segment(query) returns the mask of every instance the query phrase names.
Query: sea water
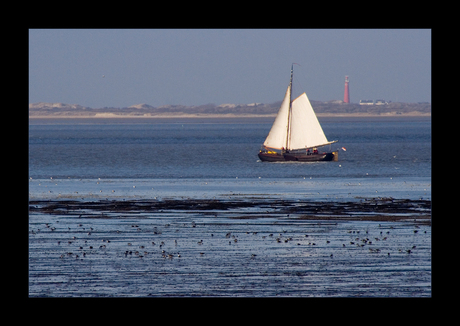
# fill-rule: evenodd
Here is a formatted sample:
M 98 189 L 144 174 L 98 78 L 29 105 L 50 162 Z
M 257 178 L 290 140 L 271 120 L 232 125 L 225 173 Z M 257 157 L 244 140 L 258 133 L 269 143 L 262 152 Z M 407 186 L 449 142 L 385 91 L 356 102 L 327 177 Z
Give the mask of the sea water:
M 29 119 L 29 197 L 34 199 L 45 198 L 152 198 L 175 197 L 206 198 L 236 196 L 251 196 L 351 200 L 363 197 L 425 198 L 431 199 L 431 119 L 424 117 L 380 117 L 376 118 L 318 118 L 328 139 L 340 141 L 322 149 L 339 151 L 339 161 L 304 163 L 291 162 L 279 163 L 260 162 L 257 154 L 271 127 L 274 118 L 144 119 Z
M 273 118 L 215 119 L 31 119 L 29 123 L 29 197 L 34 208 L 29 211 L 29 296 L 359 296 L 431 296 L 431 220 L 411 218 L 407 221 L 381 220 L 350 221 L 342 218 L 311 220 L 292 214 L 280 214 L 265 206 L 256 215 L 242 207 L 226 210 L 174 209 L 138 211 L 92 211 L 88 202 L 108 203 L 144 199 L 150 203 L 172 198 L 174 204 L 190 198 L 201 199 L 214 198 L 235 201 L 253 198 L 299 200 L 304 204 L 310 200 L 317 201 L 366 201 L 361 198 L 389 197 L 413 199 L 431 199 L 431 123 L 429 118 L 323 118 L 319 119 L 329 140 L 340 140 L 330 148 L 339 151 L 339 161 L 308 163 L 269 163 L 258 160 L 257 154 L 272 125 Z M 64 201 L 62 208 L 39 212 L 36 206 L 57 204 L 47 199 L 76 201 L 75 211 L 69 211 Z

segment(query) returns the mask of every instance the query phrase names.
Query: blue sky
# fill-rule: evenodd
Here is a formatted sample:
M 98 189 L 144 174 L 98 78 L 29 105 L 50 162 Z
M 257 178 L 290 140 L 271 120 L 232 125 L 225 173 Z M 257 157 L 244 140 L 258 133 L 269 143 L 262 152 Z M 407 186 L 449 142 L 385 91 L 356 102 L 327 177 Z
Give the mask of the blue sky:
M 361 99 L 383 99 L 395 102 L 431 102 L 431 30 L 391 29 L 370 30 L 366 29 L 260 29 L 192 29 L 154 30 L 80 29 L 74 30 L 30 29 L 29 34 L 29 103 L 42 102 L 60 102 L 97 108 L 104 107 L 124 107 L 141 103 L 157 106 L 169 104 L 196 105 L 211 103 L 270 103 L 282 100 L 289 82 L 290 66 L 293 61 L 302 66 L 294 66 L 294 89 L 297 94 L 305 91 L 311 100 L 328 100 L 343 99 L 344 77 L 349 74 L 351 102 L 357 102 Z

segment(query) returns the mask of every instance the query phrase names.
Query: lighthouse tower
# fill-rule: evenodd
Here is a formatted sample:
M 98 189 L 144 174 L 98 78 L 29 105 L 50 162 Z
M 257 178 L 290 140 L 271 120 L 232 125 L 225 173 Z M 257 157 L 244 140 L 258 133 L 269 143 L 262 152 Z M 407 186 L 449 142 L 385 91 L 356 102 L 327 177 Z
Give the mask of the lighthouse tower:
M 344 98 L 343 102 L 346 103 L 350 103 L 349 90 L 349 81 L 348 76 L 345 76 L 345 83 L 344 94 Z

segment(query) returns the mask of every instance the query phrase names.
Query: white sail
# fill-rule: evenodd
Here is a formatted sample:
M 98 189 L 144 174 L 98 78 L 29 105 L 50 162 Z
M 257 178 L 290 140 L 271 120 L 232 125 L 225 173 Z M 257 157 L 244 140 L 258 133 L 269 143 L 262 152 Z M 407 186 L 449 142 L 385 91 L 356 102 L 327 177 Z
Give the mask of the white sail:
M 290 87 L 288 87 L 285 96 L 278 113 L 276 117 L 272 127 L 263 145 L 266 147 L 277 149 L 281 149 L 286 147 L 286 140 L 287 136 L 288 122 L 290 98 Z
M 269 149 L 287 150 L 289 151 L 317 147 L 324 146 L 338 141 L 328 141 L 317 118 L 306 93 L 304 93 L 291 102 L 290 99 L 291 95 L 293 71 L 293 66 L 291 66 L 291 76 L 290 83 L 278 113 L 271 129 L 263 145 Z
M 288 145 L 289 150 L 305 148 L 310 148 L 330 144 L 327 139 L 318 120 L 309 100 L 305 92 L 292 102 L 290 131 L 290 137 Z

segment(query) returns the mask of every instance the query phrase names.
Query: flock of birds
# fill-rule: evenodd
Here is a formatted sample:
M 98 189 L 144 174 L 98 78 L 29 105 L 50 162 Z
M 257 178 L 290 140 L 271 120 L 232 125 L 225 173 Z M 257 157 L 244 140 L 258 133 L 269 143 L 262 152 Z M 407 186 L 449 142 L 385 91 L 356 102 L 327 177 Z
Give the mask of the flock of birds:
M 129 235 L 125 237 L 118 235 L 124 231 L 116 230 L 117 236 L 107 240 L 107 233 L 102 239 L 97 236 L 98 232 L 93 227 L 80 223 L 72 230 L 69 225 L 65 228 L 59 227 L 58 231 L 71 235 L 73 231 L 77 231 L 76 235 L 65 238 L 60 237 L 56 244 L 65 251 L 58 256 L 62 259 L 72 257 L 76 259 L 82 259 L 92 254 L 101 253 L 97 250 L 104 252 L 111 243 L 117 243 L 115 247 L 120 255 L 120 248 L 124 257 L 134 257 L 143 258 L 160 254 L 165 259 L 181 258 L 182 254 L 178 250 L 179 244 L 177 239 L 173 239 L 169 236 L 162 238 L 162 232 L 157 227 L 153 227 L 152 238 L 146 243 L 138 243 L 133 245 L 134 241 L 129 239 Z M 271 239 L 280 244 L 293 242 L 298 246 L 324 246 L 332 251 L 329 256 L 333 258 L 335 253 L 342 248 L 361 248 L 368 245 L 369 253 L 380 253 L 387 249 L 386 254 L 390 257 L 389 247 L 384 245 L 379 248 L 376 244 L 388 241 L 391 237 L 391 232 L 384 229 L 379 235 L 370 237 L 369 230 L 348 230 L 349 238 L 345 241 L 336 239 L 332 245 L 330 240 L 307 234 L 302 235 L 298 233 L 290 234 L 285 230 L 277 234 L 271 233 L 260 235 L 262 240 Z M 225 237 L 229 245 L 236 244 L 240 241 L 238 233 L 226 232 Z M 189 250 L 193 243 L 187 240 L 186 253 L 195 252 L 200 257 L 205 255 L 206 250 L 194 251 Z M 410 254 L 417 248 L 416 244 L 406 248 L 398 248 L 398 252 Z M 47 232 L 56 232 L 57 220 L 55 225 L 45 222 L 45 228 Z M 215 236 L 211 232 L 207 248 L 213 244 L 213 239 L 222 239 L 222 235 Z M 131 229 L 138 231 L 143 231 L 138 224 L 132 224 Z M 194 228 L 198 225 L 193 220 L 190 224 L 185 223 L 182 225 Z M 195 240 L 196 245 L 201 246 L 205 243 L 204 239 Z M 258 235 L 259 231 L 245 231 L 247 235 Z M 45 231 L 38 229 L 29 231 L 32 235 Z M 253 259 L 258 255 L 253 252 L 248 252 L 248 256 Z M 415 226 L 414 235 L 418 233 L 419 226 Z M 164 225 L 165 229 L 169 227 L 169 223 Z M 206 234 L 200 233 L 201 237 L 206 237 Z M 174 250 L 170 250 L 173 245 Z M 361 233 L 366 235 L 358 235 Z

